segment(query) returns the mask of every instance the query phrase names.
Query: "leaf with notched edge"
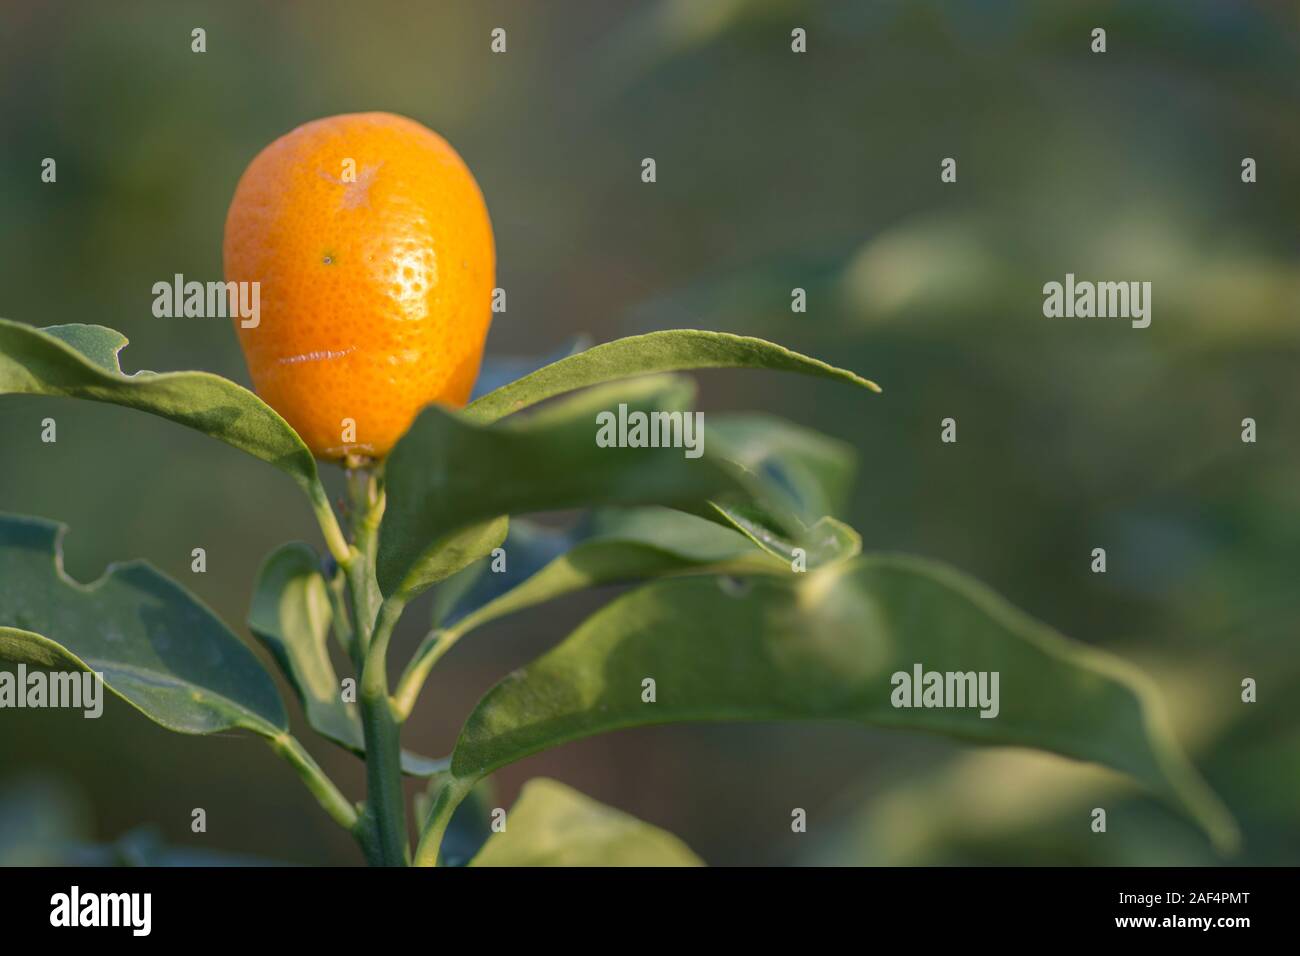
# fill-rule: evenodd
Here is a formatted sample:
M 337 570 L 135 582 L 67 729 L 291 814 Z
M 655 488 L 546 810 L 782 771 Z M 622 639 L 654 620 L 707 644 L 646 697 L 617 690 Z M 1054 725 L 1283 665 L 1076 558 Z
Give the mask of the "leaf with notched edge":
M 97 582 L 84 586 L 64 575 L 59 545 L 64 526 L 39 519 L 5 515 L 0 520 L 0 658 L 56 669 L 75 668 L 103 673 L 104 685 L 155 722 L 177 732 L 206 734 L 240 727 L 273 739 L 287 731 L 286 713 L 272 680 L 252 652 L 200 601 L 143 561 L 114 565 Z
M 269 463 L 290 475 L 315 501 L 324 501 L 314 457 L 298 435 L 275 411 L 251 391 L 218 375 L 197 371 L 123 373 L 118 356 L 128 340 L 117 331 L 96 325 L 64 325 L 40 329 L 0 318 L 0 394 L 29 394 L 78 398 L 138 409 L 199 431 Z

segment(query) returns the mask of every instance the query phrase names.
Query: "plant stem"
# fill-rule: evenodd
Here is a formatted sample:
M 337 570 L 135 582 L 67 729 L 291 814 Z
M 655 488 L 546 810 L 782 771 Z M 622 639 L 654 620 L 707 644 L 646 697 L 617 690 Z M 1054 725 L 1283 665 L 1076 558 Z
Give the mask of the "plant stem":
M 276 753 L 288 761 L 298 773 L 310 791 L 330 816 L 344 828 L 355 832 L 358 822 L 358 815 L 355 808 L 338 789 L 296 738 L 286 733 L 273 738 L 269 742 Z
M 373 864 L 384 866 L 404 866 L 410 863 L 401 772 L 398 728 L 386 692 L 376 697 L 363 689 L 360 700 L 363 732 L 366 748 L 367 801 L 365 810 L 366 824 L 372 838 Z
M 508 593 L 504 600 L 499 598 L 479 608 L 458 621 L 455 626 L 432 631 L 424 638 L 399 679 L 395 703 L 400 720 L 405 720 L 413 708 L 431 670 L 462 636 L 485 623 L 510 612 L 511 608 Z
M 378 533 L 385 506 L 385 498 L 379 474 L 367 474 L 364 481 L 358 481 L 356 473 L 348 472 L 348 481 L 352 502 L 352 532 L 354 540 L 346 561 L 341 563 L 347 578 L 352 603 L 354 632 L 358 646 L 354 662 L 359 667 L 367 649 L 371 632 L 376 622 L 378 589 L 374 581 L 374 566 L 378 543 Z
M 418 699 L 424 683 L 434 666 L 465 634 L 487 623 L 512 612 L 527 604 L 517 604 L 513 593 L 509 592 L 484 605 L 457 621 L 454 627 L 436 629 L 425 636 L 400 678 L 394 700 L 399 719 L 403 721 L 408 717 Z
M 382 463 L 361 471 L 361 462 L 348 459 L 347 479 L 351 501 L 351 543 L 345 537 L 319 479 L 309 487 L 309 496 L 328 547 L 342 574 L 327 583 L 338 637 L 360 674 L 359 708 L 366 751 L 367 798 L 360 815 L 328 778 L 296 739 L 286 733 L 273 739 L 272 744 L 295 768 L 330 816 L 353 833 L 372 865 L 400 866 L 409 865 L 409 846 L 403 793 L 398 718 L 389 694 L 386 667 L 387 644 L 405 602 L 391 599 L 380 604 L 374 573 L 379 529 L 385 507 Z M 345 609 L 343 591 L 346 586 L 349 600 Z
M 447 652 L 461 635 L 457 629 L 440 629 L 431 632 L 425 637 L 400 677 L 394 697 L 394 706 L 399 720 L 405 721 L 413 709 L 429 673 L 442 656 Z
M 357 633 L 366 636 L 359 649 L 362 656 L 359 701 L 366 752 L 367 778 L 366 816 L 372 839 L 371 848 L 379 865 L 402 866 L 409 864 L 409 849 L 402 782 L 399 725 L 389 694 L 387 671 L 387 649 L 392 632 L 405 603 L 392 597 L 375 608 L 378 590 L 374 583 L 374 563 L 385 500 L 380 473 L 371 473 L 365 482 L 353 484 L 354 516 L 354 565 L 348 570 Z
M 399 726 L 388 692 L 386 657 L 389 638 L 404 605 L 400 600 L 390 599 L 383 603 L 367 651 L 361 678 L 360 703 L 367 760 L 367 815 L 373 827 L 381 865 L 406 865 L 408 861 L 408 846 L 400 761 Z
M 352 559 L 344 570 L 350 601 L 353 638 L 352 657 L 354 666 L 359 674 L 363 667 L 377 613 L 374 603 L 374 592 L 371 584 L 369 565 L 366 555 L 354 547 L 352 551 Z
M 451 776 L 439 791 L 422 831 L 414 860 L 416 866 L 436 866 L 438 862 L 440 847 L 447 828 L 456 810 L 473 788 L 475 781 Z

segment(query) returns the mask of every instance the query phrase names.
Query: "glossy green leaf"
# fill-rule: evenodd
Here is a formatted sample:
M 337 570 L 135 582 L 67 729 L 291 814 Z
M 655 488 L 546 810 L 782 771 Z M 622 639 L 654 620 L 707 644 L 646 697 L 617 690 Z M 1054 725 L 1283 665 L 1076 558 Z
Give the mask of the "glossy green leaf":
M 35 518 L 0 515 L 0 658 L 55 669 L 74 668 L 102 673 L 106 687 L 163 727 L 179 732 L 201 734 L 241 727 L 274 738 L 287 730 L 286 714 L 273 682 L 251 651 L 200 601 L 146 563 L 138 561 L 113 566 L 95 583 L 84 586 L 63 574 L 60 545 L 63 526 Z
M 459 572 L 494 550 L 506 539 L 510 521 L 505 514 L 446 531 L 429 546 L 421 547 L 419 542 L 407 541 L 412 559 L 401 579 L 401 584 L 389 591 L 384 588 L 381 565 L 377 566 L 377 579 L 384 594 L 396 593 L 408 598 L 433 583 L 441 581 Z M 406 539 L 407 535 L 390 531 L 390 541 Z M 382 536 L 379 560 L 383 560 Z
M 722 521 L 749 539 L 756 546 L 778 559 L 787 568 L 806 571 L 856 556 L 861 550 L 861 538 L 853 528 L 835 518 L 821 517 L 810 527 L 801 527 L 794 533 L 785 531 L 760 507 L 744 503 L 733 502 L 729 503 L 711 502 L 710 506 Z
M 1178 748 L 1153 689 L 1141 674 L 1108 654 L 1070 641 L 1024 615 L 971 579 L 941 565 L 904 557 L 864 557 L 803 575 L 733 579 L 688 578 L 653 583 L 619 598 L 592 616 L 564 642 L 493 688 L 470 715 L 453 754 L 452 772 L 471 780 L 532 753 L 575 739 L 623 727 L 686 721 L 813 719 L 847 720 L 883 727 L 932 731 L 979 743 L 1031 747 L 1101 764 L 1126 773 L 1191 814 L 1221 846 L 1236 839 L 1233 821 Z M 927 672 L 998 672 L 998 711 L 989 719 L 974 707 L 895 708 L 891 702 L 896 672 L 911 675 L 918 664 Z M 642 680 L 655 679 L 657 702 L 642 702 Z
M 252 392 L 221 376 L 199 371 L 122 373 L 118 355 L 128 340 L 115 330 L 93 325 L 66 325 L 40 329 L 0 318 L 0 394 L 27 394 L 70 397 L 115 404 L 144 411 L 196 430 L 272 464 L 289 474 L 315 499 L 322 497 L 314 457 L 298 435 L 279 415 Z
M 399 711 L 409 714 L 430 670 L 447 650 L 465 634 L 497 619 L 589 587 L 672 575 L 718 573 L 741 574 L 758 573 L 791 574 L 789 566 L 756 546 L 742 535 L 713 522 L 667 508 L 649 507 L 594 512 L 569 532 L 542 528 L 529 521 L 517 518 L 505 543 L 505 567 L 499 571 L 486 570 L 486 563 L 463 571 L 464 581 L 451 580 L 450 596 L 434 603 L 435 630 L 426 637 L 404 673 L 397 695 Z
M 514 806 L 508 811 L 506 831 L 493 833 L 469 865 L 477 867 L 524 866 L 577 866 L 600 867 L 633 866 L 700 866 L 704 863 L 677 837 L 625 813 L 598 802 L 561 783 L 545 778 L 528 780 Z
M 551 397 L 595 385 L 644 374 L 710 368 L 756 368 L 788 371 L 833 379 L 878 391 L 878 386 L 852 372 L 835 367 L 757 338 L 717 332 L 690 330 L 668 330 L 615 340 L 586 350 L 545 367 L 481 397 L 464 409 L 468 420 L 487 424 Z
M 116 330 L 98 325 L 76 324 L 67 324 L 47 327 L 39 331 L 65 342 L 98 366 L 113 373 L 120 374 L 119 353 L 128 343 L 126 336 Z
M 504 545 L 507 559 L 504 572 L 480 572 L 474 587 L 442 618 L 442 625 L 462 633 L 497 618 L 596 585 L 683 573 L 789 573 L 789 566 L 757 548 L 742 535 L 703 518 L 661 507 L 597 510 L 568 533 L 549 531 L 524 520 L 515 521 Z
M 472 401 L 558 361 L 576 354 L 591 346 L 588 337 L 580 336 L 570 340 L 553 352 L 543 357 L 502 355 L 489 353 L 484 355 L 471 397 Z
M 799 515 L 801 525 L 794 534 L 782 529 L 782 524 L 751 502 L 713 503 L 713 508 L 726 523 L 790 567 L 796 561 L 798 549 L 803 551 L 801 565 L 807 570 L 857 555 L 862 543 L 856 531 L 831 516 L 843 510 L 855 476 L 857 459 L 851 447 L 837 440 L 767 414 L 714 415 L 709 422 L 711 434 L 723 442 L 728 458 L 762 478 L 784 510 Z
M 574 546 L 583 535 L 583 527 L 549 527 L 528 518 L 516 518 L 510 522 L 508 532 L 502 544 L 506 557 L 503 570 L 492 570 L 495 558 L 483 558 L 443 581 L 434 589 L 431 622 L 435 628 L 451 624 L 517 586 Z
M 708 422 L 710 433 L 724 441 L 730 457 L 742 466 L 767 478 L 785 492 L 792 508 L 809 522 L 843 513 L 852 489 L 856 472 L 856 455 L 852 446 L 808 428 L 766 414 L 728 414 L 710 416 Z
M 489 426 L 474 425 L 436 406 L 427 407 L 393 451 L 386 465 L 387 506 L 381 528 L 376 573 L 382 593 L 406 598 L 487 553 L 501 541 L 492 530 L 502 516 L 586 506 L 660 504 L 687 509 L 703 509 L 710 498 L 728 491 L 748 500 L 767 500 L 770 489 L 759 479 L 729 461 L 706 439 L 701 458 L 687 458 L 683 448 L 600 447 L 596 444 L 597 414 L 627 405 L 628 412 L 678 412 L 690 408 L 694 393 L 691 381 L 675 376 L 645 377 L 592 389 L 550 405 L 524 418 Z M 446 562 L 448 542 L 459 542 L 458 535 L 469 535 L 475 546 L 460 548 L 456 562 Z
M 305 543 L 290 543 L 269 554 L 259 573 L 249 615 L 249 628 L 271 652 L 297 694 L 311 726 L 322 735 L 362 757 L 366 751 L 358 706 L 343 701 L 341 683 L 329 654 L 328 640 L 332 621 L 332 610 L 318 555 Z M 447 768 L 445 762 L 403 751 L 401 758 L 403 773 L 424 778 Z
M 329 738 L 351 747 L 360 739 L 360 725 L 355 706 L 342 703 L 339 680 L 328 652 L 328 640 L 332 619 L 330 599 L 316 553 L 307 544 L 291 543 L 281 547 L 268 556 L 259 572 L 250 609 L 248 623 L 250 630 L 270 651 L 298 695 L 312 727 Z

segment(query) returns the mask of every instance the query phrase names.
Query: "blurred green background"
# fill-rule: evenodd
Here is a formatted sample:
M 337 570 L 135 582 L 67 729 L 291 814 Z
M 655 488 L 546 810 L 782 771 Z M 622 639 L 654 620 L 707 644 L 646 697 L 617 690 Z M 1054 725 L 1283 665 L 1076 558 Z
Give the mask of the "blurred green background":
M 124 368 L 205 368 L 248 383 L 232 330 L 225 321 L 152 317 L 153 282 L 220 278 L 223 216 L 240 172 L 262 145 L 312 117 L 367 109 L 404 113 L 443 133 L 471 165 L 489 204 L 509 306 L 488 339 L 492 353 L 545 353 L 578 332 L 603 340 L 658 327 L 704 327 L 764 336 L 862 373 L 885 387 L 881 397 L 777 373 L 702 373 L 703 408 L 764 410 L 839 435 L 861 451 L 861 477 L 849 518 L 871 549 L 919 553 L 952 562 L 1067 634 L 1142 664 L 1166 691 L 1181 741 L 1244 826 L 1244 864 L 1300 862 L 1300 91 L 1300 15 L 1294 2 L 962 0 L 360 3 L 164 2 L 0 4 L 0 316 L 34 324 L 102 322 L 130 336 Z M 612 734 L 535 756 L 496 775 L 503 806 L 529 776 L 548 774 L 680 835 L 711 864 L 872 863 L 1214 863 L 1213 850 L 1192 826 L 1105 771 L 1050 757 L 851 726 L 660 727 Z M 319 540 L 310 512 L 291 482 L 262 463 L 160 420 L 107 406 L 12 396 L 0 401 L 0 509 L 68 522 L 67 569 L 90 581 L 111 561 L 143 557 L 190 586 L 240 632 L 260 559 L 285 539 Z M 150 822 L 170 844 L 306 863 L 359 863 L 359 854 L 263 743 L 249 736 L 190 738 L 166 733 L 114 699 L 98 722 L 60 711 L 0 713 L 0 788 L 10 800 L 0 837 L 37 832 L 13 808 L 24 794 L 51 828 L 62 818 L 103 840 Z M 409 747 L 443 754 L 481 692 L 565 634 L 609 593 L 578 597 L 492 626 L 448 656 L 406 730 Z M 1041 286 L 1069 272 L 1082 278 L 1153 282 L 1153 324 L 1043 318 Z M 303 736 L 348 794 L 362 793 L 361 764 Z M 397 657 L 422 635 L 423 604 L 403 621 Z M 1109 807 L 1110 833 L 1090 833 L 1088 810 Z M 957 418 L 959 443 L 940 444 L 939 420 Z M 1092 27 L 1107 28 L 1109 53 L 1088 52 Z M 958 183 L 940 183 L 940 159 L 958 158 Z M 1092 548 L 1108 549 L 1108 574 L 1089 573 Z M 1259 680 L 1259 703 L 1239 702 L 1244 676 Z M 508 53 L 490 54 L 489 31 L 507 28 Z M 790 53 L 791 28 L 808 30 L 808 54 Z M 808 810 L 808 833 L 790 833 L 791 807 Z M 190 574 L 190 550 L 207 549 L 208 574 Z M 39 182 L 42 158 L 57 158 L 58 184 Z M 191 808 L 207 809 L 208 834 L 190 833 Z M 58 444 L 39 441 L 44 416 L 58 419 Z M 794 286 L 808 289 L 807 314 L 789 311 Z M 658 183 L 639 182 L 644 156 L 657 159 Z M 1240 182 L 1244 156 L 1258 160 L 1258 183 Z M 207 29 L 207 53 L 190 52 L 192 28 Z M 1256 445 L 1239 440 L 1246 416 L 1259 422 Z

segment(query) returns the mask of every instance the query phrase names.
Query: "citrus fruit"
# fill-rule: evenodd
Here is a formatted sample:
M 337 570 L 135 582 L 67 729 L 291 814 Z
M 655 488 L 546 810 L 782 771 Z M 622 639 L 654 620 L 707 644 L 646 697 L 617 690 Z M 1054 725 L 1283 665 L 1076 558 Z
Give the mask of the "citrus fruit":
M 255 391 L 293 427 L 319 459 L 383 458 L 406 430 L 417 412 L 429 403 L 463 406 L 475 381 L 490 320 L 495 261 L 493 234 L 484 199 L 466 164 L 442 137 L 413 120 L 382 112 L 332 116 L 305 124 L 274 141 L 256 156 L 240 178 L 226 219 L 223 248 L 225 281 L 259 283 L 258 315 L 234 321 Z

